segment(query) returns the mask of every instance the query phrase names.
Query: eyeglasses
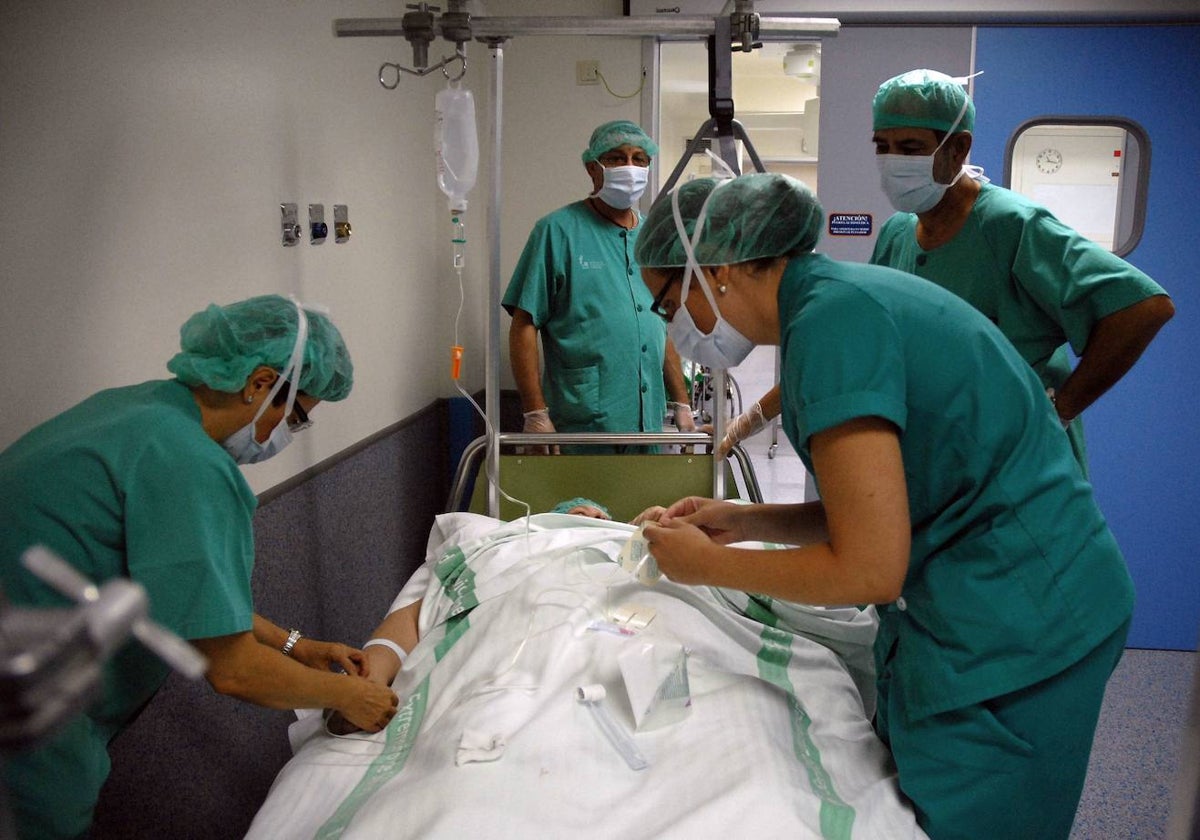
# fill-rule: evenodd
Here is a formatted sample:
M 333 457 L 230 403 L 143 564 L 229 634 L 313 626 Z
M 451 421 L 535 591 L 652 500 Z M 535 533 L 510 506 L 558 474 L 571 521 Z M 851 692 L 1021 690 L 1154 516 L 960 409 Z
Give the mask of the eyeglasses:
M 673 277 L 666 282 L 660 291 L 653 300 L 651 306 L 651 311 L 665 320 L 670 321 L 674 310 L 668 312 L 663 305 L 663 301 L 667 293 L 675 283 L 679 281 L 679 277 Z
M 642 151 L 634 152 L 627 155 L 620 152 L 611 151 L 598 156 L 597 160 L 603 167 L 608 168 L 627 165 L 632 165 L 640 167 L 648 167 L 651 162 L 650 157 Z
M 312 427 L 313 423 L 297 399 L 293 404 L 293 411 L 294 419 L 289 417 L 287 423 L 289 431 L 294 434 Z

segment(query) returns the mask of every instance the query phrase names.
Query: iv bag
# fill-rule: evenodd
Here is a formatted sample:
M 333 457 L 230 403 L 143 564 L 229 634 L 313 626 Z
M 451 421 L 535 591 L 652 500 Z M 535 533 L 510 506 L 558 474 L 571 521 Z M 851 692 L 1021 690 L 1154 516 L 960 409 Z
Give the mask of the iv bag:
M 475 184 L 479 153 L 475 121 L 474 95 L 468 90 L 453 84 L 438 92 L 435 101 L 435 142 L 438 186 L 448 198 L 451 212 L 457 214 L 465 212 L 467 205 L 466 195 Z

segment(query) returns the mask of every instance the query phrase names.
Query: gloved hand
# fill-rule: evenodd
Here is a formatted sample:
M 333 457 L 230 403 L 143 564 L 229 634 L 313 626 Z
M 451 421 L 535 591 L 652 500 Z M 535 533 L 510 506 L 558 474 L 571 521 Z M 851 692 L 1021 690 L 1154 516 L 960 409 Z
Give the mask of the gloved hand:
M 523 415 L 523 433 L 547 434 L 556 432 L 547 408 L 522 413 Z M 543 445 L 526 447 L 526 451 L 536 454 L 546 454 L 552 450 L 554 455 L 559 453 L 559 446 L 550 447 Z
M 673 421 L 676 428 L 679 432 L 689 433 L 697 431 L 691 406 L 687 403 L 673 402 L 669 404 L 673 412 Z
M 766 427 L 767 421 L 759 403 L 755 402 L 748 410 L 732 420 L 727 427 L 725 435 L 717 447 L 715 455 L 719 459 L 725 459 L 734 446 Z
M 1067 418 L 1062 416 L 1058 409 L 1057 396 L 1056 392 L 1054 388 L 1047 388 L 1046 393 L 1051 403 L 1057 417 L 1064 430 L 1069 428 L 1075 418 Z

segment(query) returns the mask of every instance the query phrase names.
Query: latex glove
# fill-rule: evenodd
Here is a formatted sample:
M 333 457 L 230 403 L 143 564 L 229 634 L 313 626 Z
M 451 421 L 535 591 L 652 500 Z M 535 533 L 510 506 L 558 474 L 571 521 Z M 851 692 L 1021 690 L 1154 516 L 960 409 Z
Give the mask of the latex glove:
M 1064 430 L 1069 428 L 1075 418 L 1064 418 L 1058 410 L 1057 399 L 1057 395 L 1054 388 L 1047 388 L 1046 393 L 1051 403 L 1057 417 Z
M 523 415 L 523 433 L 547 434 L 556 432 L 547 408 L 522 413 Z M 528 452 L 539 454 L 545 454 L 551 451 L 551 447 L 544 445 L 526 447 Z M 558 454 L 559 449 L 556 445 L 553 449 L 554 454 Z
M 687 403 L 673 402 L 669 404 L 673 411 L 673 421 L 676 428 L 679 432 L 687 433 L 696 432 L 696 427 L 691 406 Z
M 717 448 L 715 456 L 719 459 L 725 459 L 734 446 L 766 427 L 767 421 L 759 403 L 755 402 L 748 410 L 732 420 L 726 428 L 726 433 Z

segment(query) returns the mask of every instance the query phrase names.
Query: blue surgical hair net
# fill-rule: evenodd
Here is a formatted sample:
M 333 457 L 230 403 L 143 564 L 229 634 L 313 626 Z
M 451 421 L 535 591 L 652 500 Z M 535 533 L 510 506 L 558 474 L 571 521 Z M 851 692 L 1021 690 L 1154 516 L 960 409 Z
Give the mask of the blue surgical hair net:
M 217 391 L 234 392 L 242 388 L 250 374 L 258 367 L 265 366 L 281 371 L 287 366 L 296 343 L 298 320 L 297 306 L 293 301 L 278 295 L 264 295 L 223 306 L 212 304 L 191 316 L 180 329 L 180 352 L 168 361 L 167 369 L 188 386 L 205 385 Z M 337 401 L 349 396 L 353 383 L 353 364 L 341 334 L 326 315 L 307 308 L 308 332 L 298 384 L 299 390 L 317 399 Z
M 901 74 L 886 81 L 880 86 L 873 100 L 873 130 L 907 127 L 923 128 L 945 132 L 974 131 L 975 108 L 965 89 L 966 78 L 953 78 L 943 73 L 925 69 L 918 69 Z M 966 109 L 959 121 L 955 123 L 965 103 Z
M 701 237 L 695 248 L 697 263 L 709 266 L 733 264 L 761 258 L 791 257 L 812 251 L 818 242 L 824 222 L 824 213 L 813 192 L 801 181 L 781 173 L 753 173 L 724 181 L 710 178 L 695 179 L 678 186 L 680 214 L 689 237 L 694 236 L 697 216 L 708 195 L 716 191 L 707 207 Z M 656 202 L 646 217 L 635 248 L 635 259 L 643 267 L 674 267 L 687 265 L 686 254 L 673 217 L 671 196 L 667 193 Z
M 618 120 L 605 123 L 597 127 L 592 133 L 588 147 L 582 154 L 582 161 L 585 163 L 596 160 L 605 153 L 623 145 L 629 145 L 641 148 L 652 158 L 658 155 L 659 147 L 636 123 L 626 120 Z

